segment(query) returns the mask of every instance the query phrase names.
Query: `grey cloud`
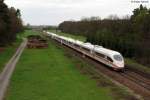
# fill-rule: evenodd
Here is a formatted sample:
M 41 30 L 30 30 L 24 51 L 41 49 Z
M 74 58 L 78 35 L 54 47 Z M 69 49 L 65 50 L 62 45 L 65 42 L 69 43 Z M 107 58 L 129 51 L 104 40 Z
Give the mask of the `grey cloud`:
M 95 16 L 99 16 L 103 18 L 108 16 L 111 14 L 116 14 L 120 16 L 127 15 L 127 14 L 131 15 L 132 14 L 132 10 L 140 5 L 141 4 L 135 4 L 131 3 L 131 0 L 7 0 L 5 1 L 8 5 L 12 6 L 16 6 L 14 7 L 21 9 L 22 13 L 23 21 L 24 19 L 25 23 L 38 24 L 58 24 L 63 21 L 73 19 L 78 20 L 82 17 L 84 16 L 86 17 Z M 150 4 L 144 4 L 149 7 L 150 7 Z

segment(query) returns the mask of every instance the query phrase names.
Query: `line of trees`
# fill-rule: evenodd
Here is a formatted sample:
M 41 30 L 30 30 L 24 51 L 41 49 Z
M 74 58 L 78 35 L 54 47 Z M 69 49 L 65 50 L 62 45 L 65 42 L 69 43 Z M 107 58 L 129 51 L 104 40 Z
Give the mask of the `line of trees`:
M 17 39 L 16 38 L 16 37 L 19 32 L 23 31 L 23 27 L 21 17 L 20 10 L 18 9 L 13 8 L 15 7 L 8 8 L 8 7 L 4 2 L 4 0 L 0 0 L 0 46 L 4 46 L 10 44 Z
M 140 5 L 140 7 L 136 9 L 134 9 L 133 14 L 132 16 L 126 16 L 123 18 L 119 18 L 115 15 L 113 16 L 109 16 L 109 18 L 103 19 L 103 20 L 98 17 L 85 18 L 80 21 L 66 21 L 62 23 L 59 25 L 59 29 L 63 32 L 64 32 L 76 35 L 82 35 L 87 37 L 87 42 L 90 42 L 96 44 L 103 45 L 104 47 L 119 51 L 120 52 L 126 57 L 129 57 L 136 60 L 141 63 L 146 65 L 150 65 L 150 9 L 147 8 Z

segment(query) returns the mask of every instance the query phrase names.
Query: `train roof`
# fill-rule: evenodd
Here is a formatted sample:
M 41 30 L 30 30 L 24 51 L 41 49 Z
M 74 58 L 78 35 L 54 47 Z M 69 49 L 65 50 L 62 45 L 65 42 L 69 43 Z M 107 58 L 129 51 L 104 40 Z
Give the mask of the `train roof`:
M 59 36 L 51 32 L 47 32 L 48 35 L 57 36 Z
M 79 45 L 85 44 L 84 43 L 84 42 L 77 40 L 74 42 Z
M 103 47 L 98 45 L 94 45 L 90 43 L 85 43 L 83 44 L 82 45 L 82 46 L 89 49 L 94 50 L 98 53 L 104 54 L 108 56 L 118 55 L 119 54 L 120 56 L 120 53 L 109 49 Z
M 71 38 L 66 39 L 70 42 L 76 43 L 75 42 L 75 40 Z
M 93 49 L 94 47 L 94 45 L 90 43 L 86 43 L 82 44 L 82 46 L 89 49 Z
M 120 53 L 106 48 L 100 47 L 96 47 L 95 50 L 96 52 L 104 54 L 108 56 L 112 56 L 111 57 L 114 55 L 120 55 Z

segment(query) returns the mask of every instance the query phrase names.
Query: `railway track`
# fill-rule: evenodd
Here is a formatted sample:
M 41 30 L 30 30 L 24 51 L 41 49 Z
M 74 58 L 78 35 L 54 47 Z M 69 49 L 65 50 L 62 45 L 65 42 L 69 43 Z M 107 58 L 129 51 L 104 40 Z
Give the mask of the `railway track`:
M 108 77 L 114 80 L 114 81 L 127 87 L 135 93 L 141 95 L 144 99 L 145 100 L 149 100 L 150 96 L 150 79 L 145 77 L 144 77 L 138 73 L 135 72 L 137 71 L 129 70 L 129 69 L 127 70 L 123 73 L 114 71 L 107 67 L 103 64 L 99 62 L 92 58 L 90 57 L 92 56 L 84 55 L 85 56 L 87 56 L 83 59 L 83 53 L 84 52 L 80 52 L 78 49 L 71 46 L 70 46 L 63 44 L 63 45 L 61 44 L 57 41 L 54 42 L 58 44 L 59 45 L 64 47 L 62 48 L 69 50 L 67 51 L 71 51 L 74 55 L 75 53 L 77 57 L 79 57 L 86 61 L 86 62 L 91 64 L 94 65 L 94 69 L 98 70 L 100 74 L 101 73 L 102 73 Z M 53 40 L 52 40 L 50 41 L 55 41 Z
M 121 73 L 119 74 L 126 78 L 136 83 L 137 84 L 138 84 L 142 87 L 148 90 L 149 92 L 150 90 L 150 80 L 149 80 L 144 77 L 143 77 L 136 73 L 131 71 L 127 71 L 123 73 Z
M 141 75 L 141 72 L 140 74 L 138 70 L 137 72 L 134 68 L 134 71 L 132 68 L 132 70 L 127 68 L 125 72 L 124 73 L 120 73 L 122 76 L 134 82 L 144 88 L 148 91 L 149 91 L 150 94 L 150 80 L 149 76 L 143 75 L 143 71 Z

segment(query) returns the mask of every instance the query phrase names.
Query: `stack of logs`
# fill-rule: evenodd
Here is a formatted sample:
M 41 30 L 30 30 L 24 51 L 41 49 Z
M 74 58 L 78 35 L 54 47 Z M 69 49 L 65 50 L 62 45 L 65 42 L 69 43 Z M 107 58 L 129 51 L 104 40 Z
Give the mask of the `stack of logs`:
M 4 51 L 4 48 L 0 47 L 0 53 Z
M 48 43 L 46 39 L 43 38 L 39 35 L 31 35 L 27 37 L 28 39 L 27 47 L 30 48 L 47 48 L 48 47 Z

